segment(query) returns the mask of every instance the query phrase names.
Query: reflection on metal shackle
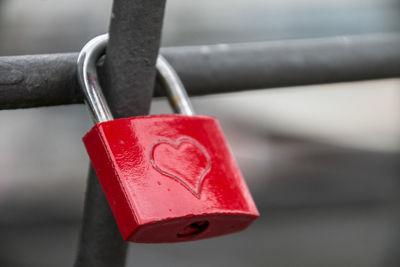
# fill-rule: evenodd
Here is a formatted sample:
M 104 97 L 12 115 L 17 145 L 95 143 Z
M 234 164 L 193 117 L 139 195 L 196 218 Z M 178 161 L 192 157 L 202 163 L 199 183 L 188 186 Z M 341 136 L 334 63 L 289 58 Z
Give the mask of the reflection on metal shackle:
M 102 92 L 97 73 L 97 61 L 105 52 L 108 39 L 108 34 L 103 34 L 93 39 L 86 44 L 81 51 L 78 58 L 78 76 L 79 82 L 84 92 L 85 99 L 95 123 L 113 120 L 113 116 Z M 165 89 L 170 103 L 175 112 L 185 115 L 195 115 L 194 111 L 185 89 L 180 79 L 173 68 L 163 56 L 159 54 L 156 64 L 157 74 L 162 84 Z

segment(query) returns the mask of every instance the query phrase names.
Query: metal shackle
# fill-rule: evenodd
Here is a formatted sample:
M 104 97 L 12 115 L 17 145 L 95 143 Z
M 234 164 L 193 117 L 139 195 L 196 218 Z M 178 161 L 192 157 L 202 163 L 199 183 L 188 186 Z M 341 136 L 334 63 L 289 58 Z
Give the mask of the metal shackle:
M 84 99 L 88 106 L 95 123 L 98 123 L 113 120 L 113 116 L 107 103 L 98 80 L 97 69 L 97 61 L 105 52 L 108 39 L 108 34 L 103 34 L 92 39 L 84 46 L 79 54 L 77 62 L 78 81 L 84 93 Z M 179 77 L 173 68 L 162 55 L 158 55 L 156 64 L 157 74 L 162 84 L 166 91 L 170 104 L 175 112 L 185 115 L 194 115 L 194 110 L 184 87 Z

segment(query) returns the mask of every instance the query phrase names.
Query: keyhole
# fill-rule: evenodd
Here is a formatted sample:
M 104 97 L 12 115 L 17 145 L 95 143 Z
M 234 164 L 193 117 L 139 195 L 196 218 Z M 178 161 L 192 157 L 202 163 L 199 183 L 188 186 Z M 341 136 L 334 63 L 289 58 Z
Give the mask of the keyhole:
M 188 225 L 181 231 L 176 235 L 179 237 L 186 237 L 196 235 L 202 232 L 208 228 L 209 224 L 209 222 L 205 220 L 206 221 L 199 221 L 192 223 Z

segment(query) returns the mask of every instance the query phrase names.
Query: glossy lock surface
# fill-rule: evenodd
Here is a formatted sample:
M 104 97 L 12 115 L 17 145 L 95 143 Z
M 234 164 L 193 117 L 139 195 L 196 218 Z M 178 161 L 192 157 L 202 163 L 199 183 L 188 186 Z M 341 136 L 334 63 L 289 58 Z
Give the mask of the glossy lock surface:
M 253 222 L 259 215 L 253 200 L 227 145 L 217 119 L 204 116 L 158 115 L 114 120 L 97 124 L 89 131 L 83 139 L 89 155 L 120 229 L 124 239 L 129 241 L 149 243 L 189 241 L 217 236 L 243 230 Z

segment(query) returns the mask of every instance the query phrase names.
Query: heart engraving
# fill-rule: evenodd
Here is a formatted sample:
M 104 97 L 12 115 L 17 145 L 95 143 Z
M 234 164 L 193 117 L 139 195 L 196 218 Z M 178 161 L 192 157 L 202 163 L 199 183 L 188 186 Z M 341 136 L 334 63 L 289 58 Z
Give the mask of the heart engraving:
M 181 137 L 176 142 L 166 139 L 159 139 L 153 142 L 150 152 L 150 161 L 154 169 L 164 175 L 176 180 L 198 198 L 200 198 L 201 189 L 204 179 L 211 169 L 211 158 L 205 148 L 197 141 L 188 137 Z

